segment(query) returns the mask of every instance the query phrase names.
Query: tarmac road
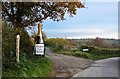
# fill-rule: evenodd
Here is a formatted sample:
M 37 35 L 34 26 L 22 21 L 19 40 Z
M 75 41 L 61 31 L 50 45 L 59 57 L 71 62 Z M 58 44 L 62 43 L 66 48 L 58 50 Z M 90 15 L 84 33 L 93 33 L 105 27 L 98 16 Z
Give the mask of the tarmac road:
M 110 58 L 101 60 L 95 61 L 95 64 L 94 64 L 89 68 L 82 71 L 74 75 L 73 77 L 118 77 L 120 74 L 118 72 L 118 68 L 119 70 L 118 66 L 118 62 L 120 59 L 120 58 L 116 57 L 114 58 Z

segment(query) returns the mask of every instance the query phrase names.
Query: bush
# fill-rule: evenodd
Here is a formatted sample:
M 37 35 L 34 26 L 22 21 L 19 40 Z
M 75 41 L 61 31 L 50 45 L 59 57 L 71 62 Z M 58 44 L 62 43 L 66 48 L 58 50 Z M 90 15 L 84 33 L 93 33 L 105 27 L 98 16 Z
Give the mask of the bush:
M 2 27 L 2 54 L 3 58 L 2 56 L 3 60 L 2 58 L 3 62 L 3 67 L 7 68 L 11 68 L 14 67 L 15 57 L 15 40 L 14 29 L 12 27 L 8 27 L 6 23 L 1 23 L 3 24 Z
M 46 45 L 52 48 L 54 52 L 55 51 L 59 51 L 64 50 L 62 51 L 69 50 L 70 50 L 71 42 L 69 40 L 60 38 L 51 38 L 46 40 Z
M 11 27 L 6 24 L 7 23 L 2 23 L 2 52 L 3 60 L 2 61 L 3 65 L 3 69 L 8 69 L 6 68 L 10 69 L 8 68 L 13 69 L 15 69 L 15 67 L 17 64 L 16 65 L 15 60 L 16 54 L 15 56 L 16 49 L 15 45 L 16 47 L 16 33 L 17 35 L 18 31 L 16 31 L 14 27 Z M 29 41 L 29 37 L 27 32 L 25 30 L 21 30 L 21 34 L 20 45 L 20 56 L 23 52 L 24 53 L 28 56 L 26 57 L 31 57 L 32 55 L 33 48 L 31 42 Z
M 33 56 L 33 50 L 34 48 L 33 43 L 32 43 L 28 34 L 25 30 L 22 30 L 21 34 L 20 38 L 21 36 L 20 43 L 20 51 L 21 53 L 25 53 L 28 58 L 34 57 Z
M 102 49 L 98 48 L 100 49 L 96 48 L 92 51 L 87 53 L 89 53 L 94 56 L 93 57 L 92 59 L 101 59 L 113 57 L 120 57 L 120 52 L 119 54 L 120 50 L 120 49 L 115 50 L 113 49 Z
M 91 56 L 91 55 L 85 52 L 79 52 L 81 51 L 74 53 L 74 56 L 86 58 L 90 58 Z

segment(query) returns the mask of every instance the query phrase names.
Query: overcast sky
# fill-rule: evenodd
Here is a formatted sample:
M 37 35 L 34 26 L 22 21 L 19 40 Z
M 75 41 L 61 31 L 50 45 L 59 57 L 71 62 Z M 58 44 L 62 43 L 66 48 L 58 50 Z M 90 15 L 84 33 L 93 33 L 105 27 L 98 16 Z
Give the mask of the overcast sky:
M 54 21 L 48 19 L 43 22 L 43 27 L 44 25 L 43 29 L 46 34 L 48 38 L 53 38 L 60 37 L 65 38 L 63 37 L 72 38 L 94 38 L 98 37 L 105 38 L 118 38 L 118 3 L 116 2 L 86 2 L 85 4 L 86 8 L 82 9 L 78 9 L 77 11 L 77 15 L 76 15 L 73 17 L 72 18 L 67 15 L 65 16 L 66 20 L 58 22 L 54 22 Z

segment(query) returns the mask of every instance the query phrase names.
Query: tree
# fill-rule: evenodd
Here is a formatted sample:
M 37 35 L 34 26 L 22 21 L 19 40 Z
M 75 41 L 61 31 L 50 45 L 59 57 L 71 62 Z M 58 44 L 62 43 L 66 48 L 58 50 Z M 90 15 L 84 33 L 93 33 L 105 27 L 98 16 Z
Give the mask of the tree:
M 77 8 L 84 8 L 84 5 L 80 2 L 26 2 L 28 3 L 24 2 L 2 2 L 2 16 L 4 20 L 9 22 L 10 23 L 15 27 L 19 28 L 20 29 L 28 26 L 32 26 L 36 24 L 36 22 L 41 22 L 49 17 L 51 19 L 54 21 L 66 20 L 65 19 L 65 17 L 64 16 L 66 12 L 69 14 L 70 14 L 70 16 L 76 15 Z
M 106 44 L 102 38 L 98 37 L 95 37 L 97 38 L 92 41 L 92 42 L 94 46 L 101 47 L 105 47 L 105 43 Z

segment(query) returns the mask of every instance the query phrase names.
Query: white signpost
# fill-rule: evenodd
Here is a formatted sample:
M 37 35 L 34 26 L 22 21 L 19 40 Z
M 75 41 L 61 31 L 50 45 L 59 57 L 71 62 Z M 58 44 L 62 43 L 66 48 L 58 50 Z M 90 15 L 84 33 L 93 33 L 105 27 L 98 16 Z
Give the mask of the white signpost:
M 84 52 L 88 52 L 90 50 L 88 49 L 83 49 Z

